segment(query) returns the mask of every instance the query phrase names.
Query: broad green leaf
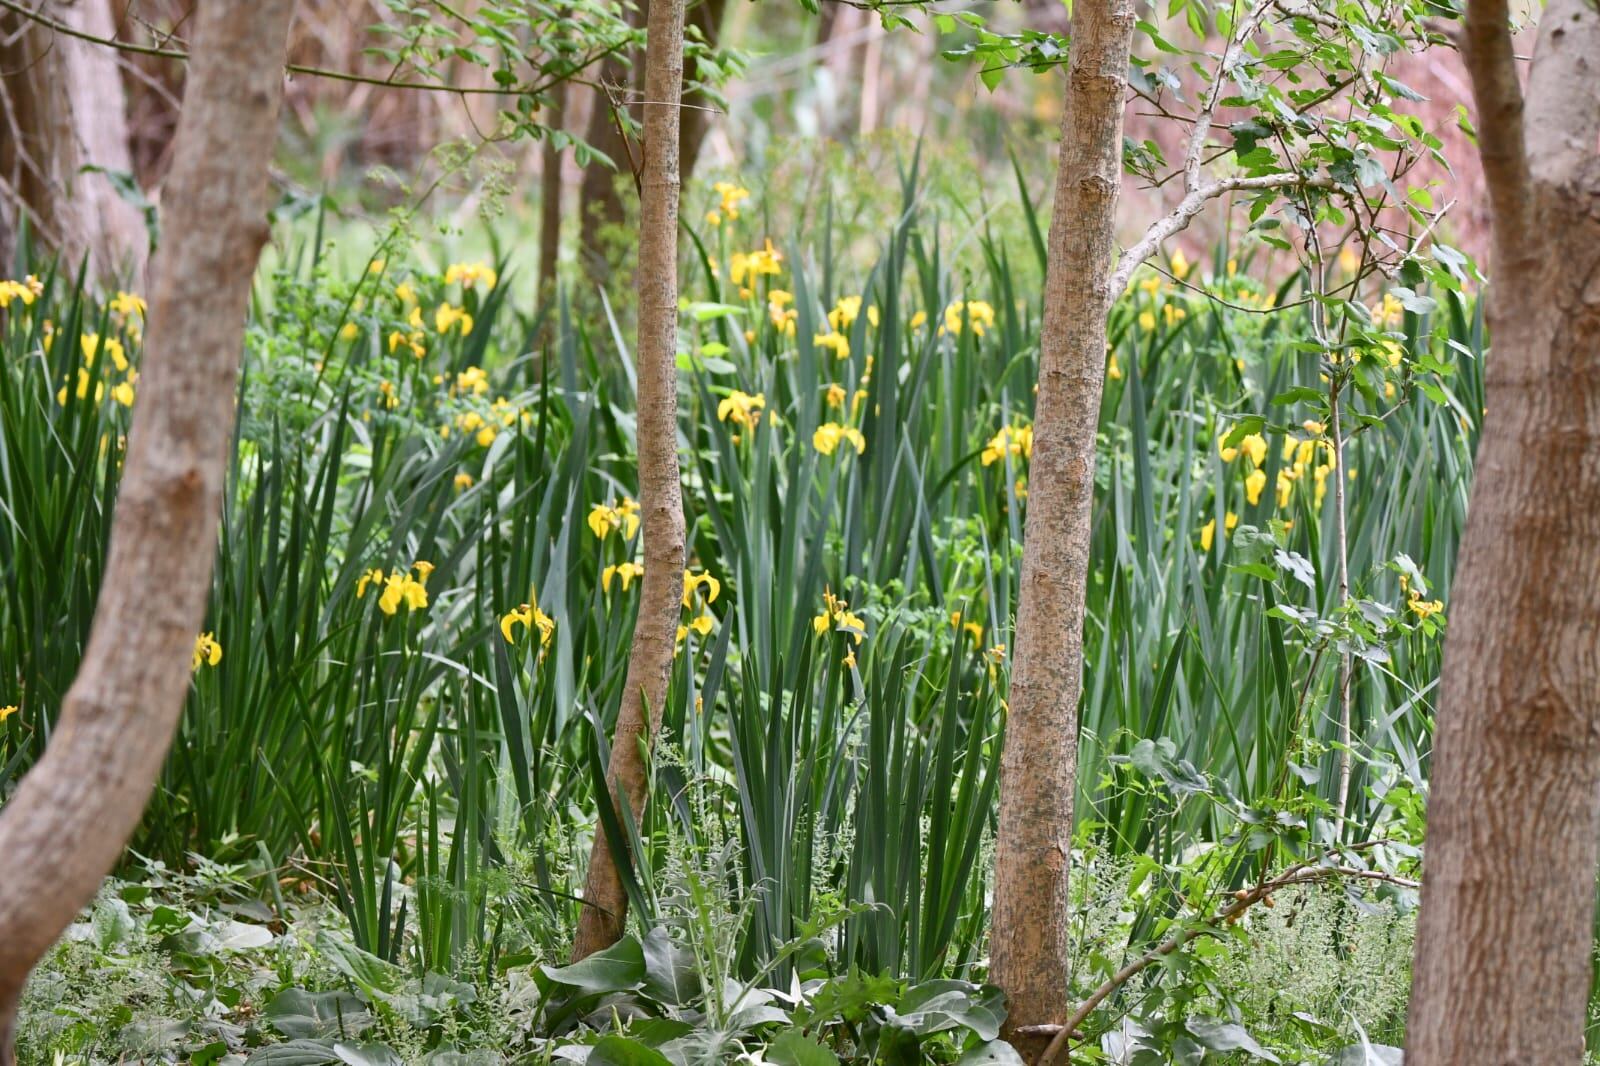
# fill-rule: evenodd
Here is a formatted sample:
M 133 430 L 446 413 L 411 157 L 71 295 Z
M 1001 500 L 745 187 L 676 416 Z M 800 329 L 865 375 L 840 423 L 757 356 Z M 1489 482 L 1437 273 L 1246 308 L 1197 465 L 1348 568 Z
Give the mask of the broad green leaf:
M 647 974 L 644 953 L 638 940 L 630 934 L 615 944 L 578 962 L 564 967 L 541 966 L 544 975 L 556 984 L 579 989 L 588 993 L 605 993 L 637 989 L 644 983 Z

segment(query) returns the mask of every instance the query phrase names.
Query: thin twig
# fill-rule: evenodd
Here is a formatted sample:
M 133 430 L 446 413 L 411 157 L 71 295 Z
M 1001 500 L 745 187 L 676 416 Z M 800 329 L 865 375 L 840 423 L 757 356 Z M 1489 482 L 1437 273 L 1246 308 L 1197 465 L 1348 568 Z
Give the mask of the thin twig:
M 573 80 L 577 73 L 622 49 L 628 42 L 620 41 L 589 57 L 569 71 L 544 82 L 511 88 L 461 87 L 426 82 L 404 81 L 362 75 L 350 72 L 288 63 L 284 68 L 286 73 L 389 88 L 449 93 L 456 95 L 477 95 L 500 96 L 537 95 L 562 82 Z M 188 62 L 190 54 L 182 50 L 141 45 L 98 36 L 81 30 L 10 0 L 0 0 L 0 7 L 55 32 L 87 42 L 129 53 Z
M 1420 882 L 1384 872 L 1315 862 L 1301 862 L 1289 867 L 1277 877 L 1236 892 L 1233 901 L 1200 923 L 1187 926 L 1144 954 L 1124 965 L 1090 994 L 1057 1030 L 1038 1061 L 1038 1066 L 1053 1066 L 1065 1052 L 1068 1041 L 1099 1005 L 1136 975 L 1196 938 L 1215 935 L 1238 920 L 1250 907 L 1286 887 L 1341 877 L 1378 881 L 1410 889 L 1420 888 Z M 1376 847 L 1384 841 L 1369 841 L 1343 849 L 1347 851 Z M 1331 849 L 1322 858 L 1331 858 L 1340 851 Z

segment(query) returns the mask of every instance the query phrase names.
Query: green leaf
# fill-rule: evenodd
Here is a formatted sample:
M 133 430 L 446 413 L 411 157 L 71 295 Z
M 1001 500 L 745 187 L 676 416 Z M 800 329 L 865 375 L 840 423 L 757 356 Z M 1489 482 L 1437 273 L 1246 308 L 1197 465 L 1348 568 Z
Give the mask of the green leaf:
M 269 1002 L 263 1012 L 266 1019 L 277 1031 L 291 1038 L 316 1038 L 332 1036 L 358 1035 L 373 1024 L 373 1020 L 365 1005 L 359 998 L 344 991 L 334 991 L 314 993 L 298 988 L 289 988 L 280 993 Z
M 1289 389 L 1274 396 L 1271 402 L 1274 405 L 1291 405 L 1296 403 L 1319 404 L 1325 405 L 1326 395 L 1320 390 L 1308 387 L 1298 386 Z
M 312 1040 L 293 1040 L 286 1043 L 267 1046 L 254 1051 L 246 1061 L 246 1066 L 323 1066 L 340 1063 L 340 1059 L 329 1042 Z
M 664 927 L 658 926 L 648 932 L 642 944 L 644 963 L 643 991 L 651 998 L 666 1005 L 680 1006 L 689 1004 L 699 992 L 700 983 L 693 954 L 686 949 L 673 943 Z
M 541 970 L 547 978 L 560 985 L 579 989 L 588 993 L 605 993 L 639 989 L 646 979 L 645 957 L 639 941 L 630 934 L 615 944 L 580 961 L 565 967 L 542 966 Z
M 586 1066 L 672 1066 L 671 1061 L 662 1053 L 635 1039 L 617 1035 L 609 1035 L 602 1038 L 595 1044 L 586 1061 Z
M 956 1066 L 1024 1066 L 1024 1061 L 1018 1052 L 1007 1042 L 1000 1040 L 991 1040 L 967 1050 L 956 1062 Z
M 1207 1016 L 1187 1019 L 1186 1027 L 1196 1040 L 1211 1051 L 1243 1051 L 1257 1058 L 1276 1063 L 1281 1061 L 1276 1055 L 1262 1047 L 1242 1025 Z
M 378 1044 L 352 1044 L 336 1043 L 332 1046 L 338 1061 L 349 1066 L 405 1066 L 404 1062 L 394 1050 L 386 1045 Z
M 1274 559 L 1279 565 L 1313 592 L 1316 591 L 1315 569 L 1307 559 L 1295 552 L 1281 549 L 1274 552 Z
M 835 1053 L 810 1036 L 798 1029 L 789 1029 L 777 1036 L 766 1048 L 763 1058 L 780 1066 L 839 1066 L 840 1061 Z
M 396 967 L 342 939 L 323 931 L 319 933 L 316 941 L 318 952 L 332 963 L 338 971 L 350 978 L 361 990 L 371 996 L 388 995 L 398 991 L 403 982 L 401 973 Z
M 1263 563 L 1230 564 L 1228 570 L 1255 577 L 1268 582 L 1275 581 L 1278 575 L 1274 569 Z

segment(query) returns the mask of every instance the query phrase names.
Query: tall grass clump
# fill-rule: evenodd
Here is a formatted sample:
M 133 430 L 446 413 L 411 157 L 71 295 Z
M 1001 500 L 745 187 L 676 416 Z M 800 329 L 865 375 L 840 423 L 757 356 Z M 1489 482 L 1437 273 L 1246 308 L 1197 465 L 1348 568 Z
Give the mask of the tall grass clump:
M 253 310 L 211 602 L 186 713 L 134 852 L 181 867 L 191 855 L 251 865 L 268 899 L 328 893 L 363 950 L 418 971 L 477 973 L 563 954 L 582 880 L 574 861 L 597 832 L 633 846 L 625 881 L 644 927 L 682 922 L 685 868 L 715 880 L 704 900 L 732 900 L 724 942 L 731 973 L 787 973 L 791 944 L 816 936 L 836 968 L 920 978 L 983 973 L 985 894 L 1029 462 L 1042 264 L 1004 234 L 945 218 L 921 201 L 915 160 L 870 262 L 835 255 L 831 211 L 787 238 L 729 220 L 692 235 L 680 329 L 680 443 L 689 534 L 683 625 L 651 805 L 637 825 L 597 808 L 638 593 L 632 354 L 615 314 L 576 318 L 567 299 L 520 307 L 498 259 L 424 269 L 396 234 L 351 278 L 336 272 L 325 235 L 291 230 Z M 1115 306 L 1097 466 L 1079 785 L 1083 838 L 1113 857 L 1177 868 L 1207 842 L 1249 837 L 1249 818 L 1285 816 L 1275 848 L 1361 841 L 1400 817 L 1425 774 L 1440 617 L 1462 524 L 1481 397 L 1482 320 L 1475 302 L 1453 291 L 1376 323 L 1392 345 L 1345 449 L 1351 602 L 1334 585 L 1337 529 L 1305 403 L 1325 390 L 1297 275 L 1269 288 L 1243 245 L 1173 284 L 1147 274 Z M 131 295 L 101 302 L 76 280 L 37 263 L 38 290 L 0 310 L 0 707 L 0 796 L 42 751 L 91 619 L 137 372 L 141 310 Z M 1339 739 L 1337 659 L 1354 647 L 1352 744 Z M 1264 843 L 1223 877 L 1241 879 L 1271 863 Z M 1341 761 L 1354 764 L 1350 808 L 1335 810 Z M 1020 232 L 1039 227 L 1023 195 Z M 1140 921 L 1171 916 L 1170 895 Z M 1219 799 L 1190 803 L 1179 782 Z

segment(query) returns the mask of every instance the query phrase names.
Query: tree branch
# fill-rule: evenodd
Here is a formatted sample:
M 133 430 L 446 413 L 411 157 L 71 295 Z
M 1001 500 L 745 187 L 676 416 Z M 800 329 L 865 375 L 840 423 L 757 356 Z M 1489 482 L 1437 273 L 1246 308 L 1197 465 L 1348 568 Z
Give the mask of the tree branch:
M 1228 73 L 1239 62 L 1245 44 L 1255 33 L 1271 4 L 1271 0 L 1255 0 L 1253 7 L 1239 24 L 1224 50 L 1217 71 L 1203 105 L 1190 132 L 1184 163 L 1185 185 L 1186 192 L 1193 193 L 1201 188 L 1201 171 L 1205 145 Z
M 1171 212 L 1150 226 L 1140 240 L 1123 252 L 1110 279 L 1110 292 L 1120 293 L 1126 288 L 1134 270 L 1157 251 L 1163 242 L 1183 230 L 1213 199 L 1232 192 L 1294 187 L 1299 188 L 1332 188 L 1332 179 L 1325 175 L 1308 175 L 1298 172 L 1284 172 L 1257 176 L 1223 178 L 1200 186 L 1190 191 Z
M 1496 220 L 1495 241 L 1510 253 L 1527 232 L 1531 185 L 1523 123 L 1523 99 L 1513 53 L 1507 0 L 1469 0 L 1460 45 L 1472 85 L 1477 118 L 1478 147 Z
M 574 79 L 581 71 L 622 49 L 626 42 L 618 42 L 588 57 L 565 73 L 542 82 L 509 88 L 466 87 L 374 77 L 336 70 L 289 63 L 284 66 L 286 73 L 389 88 L 448 93 L 452 95 L 478 95 L 499 96 L 538 95 L 558 84 Z M 136 44 L 90 34 L 12 0 L 0 0 L 0 8 L 63 35 L 123 52 L 187 62 L 192 58 L 187 51 Z
M 1038 1061 L 1038 1066 L 1052 1066 L 1063 1057 L 1068 1041 L 1099 1005 L 1135 976 L 1161 959 L 1174 953 L 1193 939 L 1213 935 L 1235 922 L 1252 906 L 1286 887 L 1343 877 L 1381 882 L 1412 889 L 1421 888 L 1417 881 L 1379 871 L 1315 862 L 1302 862 L 1289 867 L 1277 877 L 1236 892 L 1233 902 L 1199 923 L 1185 927 L 1142 955 L 1124 965 L 1090 994 L 1056 1032 Z M 1344 850 L 1367 849 L 1383 841 L 1369 841 Z M 1328 852 L 1322 857 L 1330 858 L 1337 852 Z

